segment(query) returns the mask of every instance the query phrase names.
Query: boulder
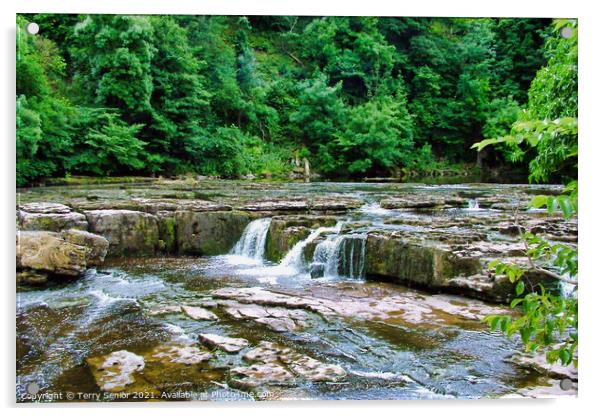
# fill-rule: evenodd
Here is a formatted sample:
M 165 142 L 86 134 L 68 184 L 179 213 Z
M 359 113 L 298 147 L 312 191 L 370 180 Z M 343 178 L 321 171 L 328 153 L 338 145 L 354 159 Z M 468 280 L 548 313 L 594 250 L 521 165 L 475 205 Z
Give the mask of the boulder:
M 159 243 L 159 231 L 157 218 L 153 215 L 144 212 L 125 210 L 95 210 L 85 212 L 87 218 L 92 232 L 104 236 L 110 243 L 108 255 L 112 256 L 129 255 L 138 256 L 146 256 L 155 254 Z
M 86 269 L 89 250 L 84 246 L 65 241 L 60 234 L 47 231 L 23 231 L 18 233 L 16 244 L 16 259 L 17 269 L 23 269 L 69 276 L 76 276 L 82 273 Z
M 62 234 L 46 231 L 20 231 L 17 236 L 17 269 L 23 269 L 23 271 L 35 272 L 43 275 L 47 273 L 59 275 L 76 276 L 80 274 L 89 267 L 101 265 L 107 252 L 109 243 L 105 238 L 85 231 L 77 230 L 66 230 Z M 35 281 L 39 283 L 43 280 L 39 277 L 32 280 L 30 273 L 20 276 L 20 282 L 30 282 Z
M 74 229 L 66 230 L 61 233 L 62 238 L 66 241 L 74 244 L 87 247 L 89 249 L 86 258 L 87 266 L 98 266 L 102 265 L 109 248 L 109 241 L 104 237 L 85 231 Z
M 229 252 L 241 236 L 246 226 L 251 220 L 250 214 L 235 211 L 227 212 L 209 212 L 177 211 L 175 214 L 175 219 L 177 226 L 177 244 L 179 254 L 216 255 L 225 254 Z

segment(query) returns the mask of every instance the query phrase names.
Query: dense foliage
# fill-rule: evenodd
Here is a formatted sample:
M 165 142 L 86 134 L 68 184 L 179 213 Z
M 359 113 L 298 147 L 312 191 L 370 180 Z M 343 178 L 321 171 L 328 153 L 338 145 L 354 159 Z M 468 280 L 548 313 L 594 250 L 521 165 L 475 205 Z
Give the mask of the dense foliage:
M 307 156 L 314 170 L 328 177 L 388 176 L 415 170 L 427 170 L 444 164 L 476 161 L 470 145 L 487 138 L 507 135 L 521 107 L 527 106 L 531 115 L 540 120 L 557 111 L 544 99 L 539 101 L 532 91 L 536 87 L 561 92 L 564 60 L 571 60 L 568 53 L 555 57 L 558 73 L 541 74 L 532 86 L 531 82 L 554 46 L 549 19 L 379 18 L 365 17 L 47 15 L 19 15 L 17 19 L 17 185 L 28 185 L 48 177 L 80 174 L 103 175 L 172 175 L 190 173 L 234 177 L 245 174 L 282 174 L 292 169 L 291 160 Z M 506 159 L 527 165 L 537 153 L 505 149 Z M 555 163 L 563 154 L 538 152 L 536 166 Z M 30 35 L 24 30 L 27 21 L 36 21 L 42 29 L 38 35 Z M 544 169 L 533 173 L 543 179 L 551 177 Z M 572 117 L 573 102 L 561 117 Z
M 550 214 L 560 210 L 565 219 L 576 217 L 578 205 L 577 168 L 578 139 L 577 104 L 578 67 L 577 54 L 577 25 L 575 21 L 559 20 L 555 22 L 555 35 L 546 42 L 546 52 L 549 58 L 545 67 L 539 70 L 528 91 L 528 104 L 525 110 L 519 114 L 508 135 L 490 138 L 474 145 L 478 150 L 490 145 L 506 146 L 516 158 L 522 158 L 531 151 L 533 156 L 529 166 L 531 180 L 539 182 L 551 179 L 560 179 L 566 183 L 565 192 L 557 197 L 540 195 L 533 198 L 531 206 L 535 208 L 547 207 Z M 516 284 L 516 297 L 510 306 L 520 308 L 521 316 L 514 318 L 507 316 L 491 316 L 487 318 L 493 329 L 498 329 L 510 336 L 519 333 L 527 351 L 544 351 L 549 362 L 560 361 L 563 365 L 577 364 L 578 328 L 578 250 L 575 245 L 550 242 L 532 232 L 525 232 L 520 234 L 524 244 L 528 264 L 507 264 L 496 260 L 490 264 L 497 274 L 506 275 L 511 282 Z M 525 290 L 532 287 L 528 272 L 541 274 L 565 287 L 563 291 L 551 291 L 540 285 L 534 290 Z M 516 226 L 521 229 L 518 219 Z

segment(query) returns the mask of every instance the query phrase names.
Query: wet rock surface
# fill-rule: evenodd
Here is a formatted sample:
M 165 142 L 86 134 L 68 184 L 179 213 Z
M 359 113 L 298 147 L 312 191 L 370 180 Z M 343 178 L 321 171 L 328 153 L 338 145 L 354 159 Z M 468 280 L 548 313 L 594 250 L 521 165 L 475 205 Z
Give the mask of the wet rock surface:
M 131 352 L 125 350 L 121 350 L 102 357 L 92 357 L 86 360 L 95 375 L 98 385 L 102 390 L 110 392 L 117 392 L 123 390 L 126 386 L 135 382 L 134 374 L 143 372 L 145 364 L 144 358 Z
M 248 346 L 248 340 L 241 338 L 235 338 L 227 337 L 216 334 L 211 334 L 207 333 L 205 334 L 199 334 L 199 339 L 201 343 L 210 347 L 217 348 L 229 353 L 237 352 Z
M 30 230 L 60 231 L 73 228 L 76 229 L 87 230 L 88 224 L 85 215 L 79 212 L 75 212 L 69 207 L 65 205 L 56 203 L 29 203 L 18 206 L 18 228 L 25 231 Z
M 517 237 L 526 230 L 563 244 L 577 244 L 577 223 L 538 211 L 513 210 L 536 193 L 558 193 L 558 187 L 467 185 L 437 187 L 400 184 L 283 184 L 197 180 L 158 180 L 146 184 L 83 188 L 58 187 L 24 192 L 18 207 L 17 278 L 17 398 L 33 380 L 46 392 L 75 389 L 90 392 L 149 393 L 138 400 L 230 400 L 235 393 L 235 399 L 367 399 L 466 398 L 576 394 L 577 372 L 566 373 L 545 365 L 540 358 L 523 354 L 520 342 L 489 331 L 482 320 L 486 315 L 514 313 L 503 304 L 514 291 L 513 285 L 486 268 L 489 260 L 526 261 Z M 247 235 L 249 247 L 233 250 L 245 230 L 266 235 Z M 560 392 L 559 380 L 571 378 L 574 388 Z M 53 280 L 56 274 L 83 277 L 67 282 Z M 259 227 L 249 226 L 256 219 L 270 219 Z
M 88 266 L 93 266 L 101 263 L 107 253 L 108 243 L 103 237 L 74 230 L 70 230 L 62 234 L 46 231 L 23 231 L 18 233 L 16 242 L 17 248 L 16 258 L 17 270 L 21 270 L 69 276 L 77 276 L 84 272 Z
M 159 239 L 157 220 L 153 215 L 137 211 L 127 210 L 118 210 L 110 209 L 108 210 L 100 210 L 86 211 L 85 213 L 90 225 L 90 230 L 94 233 L 102 235 L 106 237 L 110 244 L 109 251 L 109 255 L 154 255 Z

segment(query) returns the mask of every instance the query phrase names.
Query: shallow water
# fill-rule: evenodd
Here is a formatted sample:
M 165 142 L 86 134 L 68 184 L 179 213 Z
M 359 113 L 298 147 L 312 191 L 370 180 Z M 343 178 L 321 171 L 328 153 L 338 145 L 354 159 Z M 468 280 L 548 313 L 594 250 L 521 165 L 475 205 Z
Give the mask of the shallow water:
M 37 343 L 19 360 L 17 385 L 24 386 L 34 380 L 48 392 L 75 390 L 85 392 L 99 392 L 83 358 L 123 349 L 142 354 L 169 340 L 177 339 L 189 343 L 195 343 L 197 332 L 210 332 L 248 339 L 252 343 L 270 340 L 322 361 L 341 365 L 349 375 L 340 383 L 304 383 L 278 391 L 278 397 L 347 399 L 474 398 L 508 393 L 533 381 L 538 377 L 503 361 L 518 348 L 517 343 L 487 331 L 478 319 L 470 319 L 454 310 L 469 311 L 488 310 L 483 303 L 440 295 L 439 302 L 427 307 L 422 316 L 395 315 L 395 308 L 374 308 L 388 311 L 384 317 L 366 316 L 356 311 L 369 309 L 371 302 L 394 297 L 400 302 L 417 302 L 432 295 L 390 284 L 329 278 L 313 280 L 304 276 L 290 276 L 267 282 L 247 271 L 270 265 L 240 266 L 229 255 L 206 259 L 190 258 L 136 259 L 115 263 L 99 271 L 91 270 L 79 281 L 51 289 L 18 293 L 18 317 L 19 337 Z M 312 324 L 307 330 L 297 333 L 277 333 L 253 321 L 236 321 L 221 314 L 218 322 L 195 321 L 179 314 L 151 318 L 144 312 L 159 305 L 193 303 L 208 299 L 212 290 L 224 287 L 253 287 L 257 286 L 318 298 L 350 302 L 350 314 L 326 322 L 318 316 L 312 316 Z M 227 371 L 207 370 L 207 377 L 193 381 L 183 379 L 170 386 L 199 394 L 218 391 L 219 387 L 210 381 L 215 377 L 219 383 L 227 383 Z M 241 364 L 240 358 L 223 355 L 227 368 Z
M 366 281 L 362 272 L 362 235 L 373 229 L 397 229 L 421 231 L 419 227 L 392 223 L 390 219 L 423 215 L 470 216 L 497 215 L 496 210 L 484 209 L 472 202 L 465 207 L 420 213 L 382 208 L 377 201 L 403 192 L 428 195 L 463 192 L 471 199 L 528 189 L 523 186 L 468 184 L 445 185 L 405 184 L 321 183 L 266 184 L 240 182 L 234 187 L 215 180 L 195 189 L 182 185 L 172 188 L 144 185 L 39 188 L 22 193 L 21 201 L 67 201 L 75 198 L 126 199 L 136 197 L 191 197 L 233 203 L 259 198 L 285 198 L 329 195 L 361 198 L 364 206 L 340 217 L 336 226 L 319 228 L 289 251 L 279 265 L 263 260 L 267 219 L 256 221 L 228 255 L 208 257 L 171 257 L 112 260 L 99 269 L 90 270 L 78 280 L 41 288 L 20 287 L 17 297 L 17 399 L 22 398 L 33 381 L 41 387 L 40 393 L 101 392 L 85 359 L 124 350 L 143 355 L 164 344 L 198 345 L 197 334 L 207 332 L 248 339 L 252 346 L 266 339 L 321 361 L 341 366 L 348 375 L 338 382 L 314 382 L 298 380 L 291 386 L 269 386 L 269 399 L 424 399 L 497 397 L 531 385 L 547 385 L 548 380 L 504 360 L 521 349 L 518 342 L 488 331 L 480 319 L 489 313 L 508 313 L 505 308 L 455 296 L 427 293 L 384 282 Z M 196 305 L 214 300 L 212 291 L 222 288 L 248 288 L 252 287 L 327 302 L 337 309 L 337 315 L 328 319 L 308 311 L 307 328 L 301 331 L 277 332 L 252 320 L 235 320 L 218 306 L 210 309 L 220 317 L 215 321 L 197 321 L 181 313 L 154 316 L 149 311 L 165 305 Z M 204 400 L 256 399 L 228 386 L 230 369 L 245 364 L 240 354 L 215 353 L 215 358 L 195 369 L 167 368 L 164 374 L 148 376 L 154 386 L 160 378 L 162 391 L 187 393 L 189 398 Z M 311 278 L 310 263 L 303 256 L 303 246 L 319 238 L 322 245 L 312 261 L 324 263 L 324 278 Z M 338 232 L 349 223 L 356 223 L 352 242 L 340 240 Z

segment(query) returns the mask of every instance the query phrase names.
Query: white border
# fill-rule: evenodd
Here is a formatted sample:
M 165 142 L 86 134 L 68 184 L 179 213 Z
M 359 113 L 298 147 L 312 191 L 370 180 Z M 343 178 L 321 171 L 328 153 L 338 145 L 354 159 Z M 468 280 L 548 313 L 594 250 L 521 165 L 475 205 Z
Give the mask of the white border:
M 14 125 L 15 103 L 14 98 L 15 12 L 171 14 L 263 14 L 425 16 L 574 17 L 579 18 L 580 148 L 580 233 L 579 238 L 581 254 L 581 330 L 579 399 L 484 401 L 473 402 L 457 401 L 433 402 L 300 402 L 240 404 L 171 404 L 160 403 L 147 406 L 122 403 L 120 413 L 143 413 L 147 415 L 164 415 L 168 407 L 176 407 L 178 414 L 205 414 L 283 415 L 300 415 L 339 412 L 352 415 L 376 412 L 399 415 L 408 412 L 458 414 L 464 416 L 472 414 L 503 415 L 524 411 L 553 414 L 578 414 L 592 407 L 601 407 L 598 402 L 602 359 L 596 354 L 602 346 L 599 320 L 602 291 L 599 248 L 602 235 L 599 224 L 601 202 L 600 187 L 602 128 L 599 103 L 602 98 L 600 79 L 600 47 L 602 19 L 595 1 L 519 0 L 505 0 L 496 2 L 460 0 L 448 1 L 425 0 L 415 1 L 373 0 L 363 1 L 291 0 L 149 0 L 143 1 L 105 0 L 99 1 L 77 0 L 22 0 L 15 4 L 2 3 L 2 78 L 3 94 L 0 100 L 3 136 L 1 140 L 3 213 L 1 220 L 3 283 L 2 324 L 4 363 L 2 367 L 0 395 L 4 406 L 12 407 L 7 413 L 45 414 L 85 413 L 106 415 L 107 410 L 118 406 L 63 406 L 14 406 L 14 284 L 14 211 L 15 201 L 14 178 Z

